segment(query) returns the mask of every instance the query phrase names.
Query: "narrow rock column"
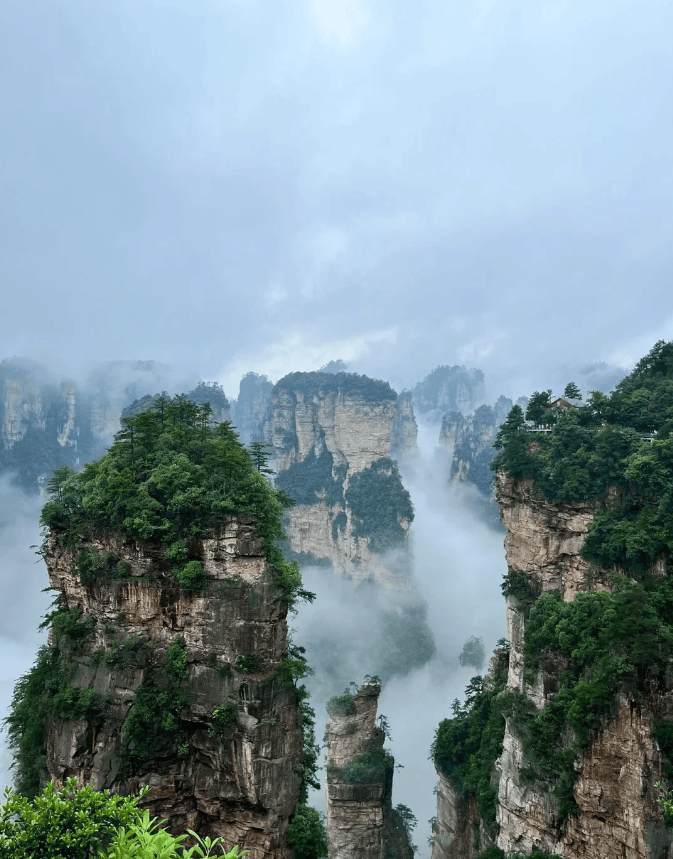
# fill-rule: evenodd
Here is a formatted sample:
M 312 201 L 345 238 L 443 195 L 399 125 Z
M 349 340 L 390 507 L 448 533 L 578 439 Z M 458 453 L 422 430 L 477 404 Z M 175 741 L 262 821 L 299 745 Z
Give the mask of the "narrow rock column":
M 383 747 L 385 736 L 383 729 L 376 726 L 377 708 L 381 685 L 370 683 L 362 686 L 352 698 L 346 693 L 329 703 L 330 718 L 326 727 L 327 759 L 326 800 L 326 821 L 329 859 L 386 859 L 393 856 L 397 859 L 413 859 L 413 853 L 401 817 L 392 807 L 392 787 L 394 759 Z
M 101 711 L 69 718 L 52 716 L 46 725 L 48 774 L 60 787 L 70 776 L 97 789 L 133 795 L 145 784 L 150 788 L 141 805 L 162 820 L 175 835 L 192 828 L 202 836 L 222 837 L 228 850 L 235 844 L 250 851 L 247 859 L 292 859 L 285 832 L 299 796 L 302 732 L 296 691 L 280 670 L 287 655 L 287 604 L 268 567 L 253 516 L 228 516 L 190 546 L 192 553 L 202 564 L 208 578 L 204 591 L 180 589 L 171 573 L 161 545 L 109 532 L 90 534 L 82 546 L 96 559 L 112 558 L 126 570 L 123 578 L 81 582 L 77 552 L 50 538 L 45 555 L 51 587 L 60 594 L 62 609 L 81 613 L 78 634 L 64 643 L 64 633 L 49 633 L 52 652 L 61 657 L 71 696 L 98 694 Z M 133 731 L 135 707 L 143 714 Z M 163 713 L 176 700 L 174 712 Z M 179 662 L 169 666 L 171 653 Z

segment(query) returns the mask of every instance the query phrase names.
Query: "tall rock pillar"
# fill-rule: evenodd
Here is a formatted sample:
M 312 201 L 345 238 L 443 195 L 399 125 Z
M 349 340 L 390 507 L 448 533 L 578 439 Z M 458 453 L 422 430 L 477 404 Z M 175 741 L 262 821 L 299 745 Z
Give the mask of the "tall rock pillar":
M 327 758 L 326 801 L 327 809 L 327 831 L 330 859 L 412 859 L 413 853 L 400 815 L 392 807 L 392 789 L 394 758 L 383 747 L 385 736 L 384 730 L 376 725 L 378 698 L 381 687 L 376 683 L 366 683 L 353 695 L 348 692 L 331 700 L 327 706 L 331 717 L 326 726 Z
M 202 564 L 208 579 L 204 591 L 188 590 L 177 585 L 160 544 L 113 533 L 89 533 L 78 552 L 50 537 L 45 553 L 51 587 L 61 596 L 50 634 L 50 656 L 44 667 L 53 674 L 49 694 L 63 684 L 46 725 L 48 774 L 59 786 L 72 775 L 82 784 L 122 794 L 135 794 L 144 784 L 150 787 L 141 804 L 154 816 L 168 819 L 168 827 L 175 835 L 191 827 L 202 836 L 223 837 L 228 850 L 234 843 L 250 851 L 249 859 L 292 859 L 284 837 L 299 794 L 302 753 L 302 730 L 296 690 L 282 672 L 288 649 L 286 616 L 288 608 L 283 591 L 273 581 L 253 516 L 230 516 L 190 544 L 190 554 Z

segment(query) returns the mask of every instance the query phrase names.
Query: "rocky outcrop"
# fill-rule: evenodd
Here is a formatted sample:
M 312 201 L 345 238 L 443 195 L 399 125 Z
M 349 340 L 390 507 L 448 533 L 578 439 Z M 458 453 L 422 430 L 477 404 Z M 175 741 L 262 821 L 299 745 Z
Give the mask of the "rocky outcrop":
M 121 411 L 135 399 L 169 386 L 169 368 L 156 362 L 130 361 L 111 362 L 97 366 L 84 381 L 61 380 L 47 367 L 25 358 L 11 358 L 0 362 L 0 471 L 12 471 L 18 484 L 28 491 L 36 491 L 46 480 L 53 469 L 65 465 L 75 468 L 102 455 L 119 427 Z
M 240 381 L 238 397 L 235 403 L 233 418 L 239 437 L 243 443 L 264 440 L 264 419 L 271 400 L 273 385 L 266 376 L 248 372 Z
M 396 429 L 400 447 L 409 445 L 416 431 L 410 397 L 402 395 L 400 399 L 387 383 L 354 373 L 292 373 L 275 385 L 265 424 L 265 439 L 273 448 L 277 473 L 276 485 L 286 491 L 298 503 L 288 513 L 286 528 L 292 552 L 330 561 L 337 572 L 359 581 L 371 578 L 387 586 L 408 588 L 408 574 L 384 561 L 372 542 L 371 528 L 375 526 L 376 510 L 365 514 L 372 522 L 363 525 L 363 513 L 356 524 L 348 499 L 350 490 L 360 476 L 367 472 L 367 491 L 375 499 L 375 488 L 388 480 L 400 499 L 399 515 L 394 523 L 388 523 L 396 548 L 404 550 L 412 512 L 391 456 Z
M 432 859 L 475 859 L 483 849 L 478 837 L 480 822 L 474 798 L 465 798 L 456 787 L 442 772 L 438 771 L 437 800 L 437 814 L 433 828 L 433 844 Z
M 393 422 L 396 412 L 397 395 L 387 383 L 348 373 L 315 373 L 292 373 L 280 380 L 274 388 L 265 423 L 265 439 L 274 449 L 277 472 L 283 472 L 295 463 L 303 461 L 312 451 L 320 454 L 324 448 L 332 455 L 336 467 L 346 466 L 346 476 L 367 468 L 374 460 L 391 455 Z
M 90 535 L 83 547 L 115 562 L 116 578 L 81 582 L 75 553 L 50 537 L 45 555 L 51 587 L 61 595 L 61 607 L 84 612 L 78 623 L 88 630 L 68 652 L 69 684 L 75 691 L 94 690 L 104 706 L 85 719 L 52 719 L 48 726 L 47 769 L 60 786 L 70 775 L 97 788 L 128 794 L 147 784 L 151 788 L 142 803 L 152 815 L 166 820 L 175 834 L 190 829 L 249 849 L 251 859 L 290 859 L 284 836 L 298 796 L 302 755 L 302 728 L 295 688 L 283 674 L 282 663 L 288 652 L 286 605 L 282 590 L 274 584 L 251 516 L 230 516 L 204 537 L 190 541 L 190 556 L 201 562 L 209 579 L 203 592 L 183 590 L 174 581 L 161 546 L 112 533 Z
M 326 758 L 327 775 L 326 786 L 326 824 L 330 859 L 412 859 L 413 853 L 400 815 L 392 806 L 392 789 L 394 758 L 384 749 L 385 733 L 376 723 L 380 686 L 375 683 L 363 685 L 353 697 L 345 693 L 332 708 L 325 735 L 327 747 Z
M 439 421 L 445 413 L 453 411 L 467 414 L 484 403 L 484 373 L 477 369 L 467 369 L 463 366 L 442 366 L 436 367 L 422 382 L 417 383 L 413 389 L 413 399 L 417 412 L 426 416 L 430 419 Z
M 669 859 L 673 854 L 671 834 L 664 825 L 656 783 L 663 778 L 663 755 L 651 730 L 658 720 L 673 720 L 673 677 L 653 678 L 638 693 L 618 692 L 611 716 L 604 718 L 600 729 L 591 734 L 589 744 L 576 756 L 573 795 L 577 813 L 561 823 L 553 784 L 532 777 L 522 741 L 512 720 L 507 718 L 502 752 L 493 770 L 493 783 L 497 785 L 497 846 L 509 856 L 538 849 L 568 859 Z M 579 555 L 599 504 L 595 501 L 556 502 L 546 499 L 531 480 L 512 481 L 501 471 L 495 489 L 506 530 L 505 548 L 509 574 L 524 575 L 532 595 L 557 591 L 565 602 L 573 601 L 579 592 L 609 590 L 608 571 L 590 564 Z M 549 704 L 559 689 L 558 676 L 567 667 L 549 658 L 533 678 L 526 676 L 523 645 L 528 610 L 520 600 L 511 596 L 507 601 L 507 625 L 510 648 L 506 691 L 522 692 L 539 712 Z M 473 809 L 450 783 L 438 796 L 437 833 L 444 834 L 444 844 L 436 836 L 433 859 L 473 857 L 466 846 L 463 853 L 452 851 L 469 827 L 479 824 Z M 614 489 L 601 500 L 601 505 L 618 505 L 622 501 Z M 665 575 L 661 562 L 652 568 L 651 575 Z
M 615 716 L 608 720 L 575 762 L 576 777 L 573 795 L 579 812 L 564 825 L 559 825 L 556 804 L 548 786 L 524 781 L 519 772 L 526 763 L 521 741 L 511 724 L 507 724 L 499 768 L 498 822 L 500 826 L 498 845 L 507 852 L 528 852 L 535 846 L 568 859 L 610 859 L 616 855 L 642 859 L 662 859 L 669 856 L 670 837 L 664 826 L 655 783 L 662 778 L 662 755 L 651 730 L 655 720 L 673 717 L 673 704 L 668 693 L 653 688 L 649 696 L 619 694 Z M 503 523 L 507 529 L 505 547 L 508 569 L 526 572 L 536 593 L 559 591 L 566 602 L 574 600 L 580 590 L 608 590 L 607 571 L 591 565 L 579 555 L 598 505 L 593 501 L 565 503 L 548 501 L 530 480 L 514 483 L 503 474 L 498 474 L 497 493 Z M 559 665 L 539 673 L 532 685 L 525 683 L 523 647 L 525 615 L 515 601 L 508 600 L 507 620 L 510 649 L 510 664 L 507 688 L 524 692 L 539 710 L 555 695 Z M 609 505 L 619 503 L 616 490 L 603 501 Z
M 469 483 L 475 486 L 484 497 L 489 499 L 493 497 L 492 476 L 490 463 L 495 454 L 494 444 L 499 426 L 505 421 L 513 404 L 511 399 L 501 395 L 493 406 L 483 405 L 478 408 L 470 415 L 465 415 L 456 410 L 443 415 L 439 438 L 439 451 L 448 465 L 449 481 L 453 483 Z M 520 398 L 516 403 L 525 408 L 527 398 Z
M 395 414 L 393 420 L 391 447 L 391 455 L 394 459 L 402 461 L 418 456 L 419 452 L 417 441 L 418 429 L 414 413 L 412 392 L 404 391 L 397 397 Z
M 286 532 L 292 551 L 302 557 L 306 556 L 310 564 L 310 558 L 329 561 L 337 575 L 350 577 L 356 585 L 371 579 L 385 587 L 400 590 L 408 590 L 410 586 L 409 564 L 398 558 L 398 563 L 384 562 L 369 549 L 369 540 L 356 537 L 353 532 L 351 511 L 348 505 L 336 505 L 329 507 L 324 501 L 314 505 L 300 505 L 291 509 L 287 518 Z M 409 521 L 402 519 L 401 527 L 408 532 Z

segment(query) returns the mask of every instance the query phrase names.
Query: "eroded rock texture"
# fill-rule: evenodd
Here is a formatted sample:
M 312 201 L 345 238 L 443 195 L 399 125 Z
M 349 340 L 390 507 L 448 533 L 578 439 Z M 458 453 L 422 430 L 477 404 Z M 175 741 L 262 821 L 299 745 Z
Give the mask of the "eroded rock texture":
M 362 581 L 371 578 L 386 586 L 404 590 L 409 588 L 408 563 L 393 564 L 372 549 L 368 535 L 354 527 L 352 512 L 345 497 L 352 478 L 397 452 L 411 452 L 415 447 L 416 427 L 410 395 L 398 395 L 385 383 L 355 373 L 291 373 L 274 387 L 265 423 L 265 440 L 273 447 L 278 486 L 286 490 L 298 503 L 288 513 L 286 527 L 291 550 L 314 559 L 329 560 L 337 573 Z M 399 529 L 397 547 L 403 546 L 410 522 L 405 512 L 392 527 Z
M 288 821 L 297 800 L 300 778 L 296 770 L 302 759 L 302 730 L 295 690 L 278 676 L 278 668 L 287 654 L 287 605 L 268 568 L 252 516 L 228 517 L 206 537 L 190 541 L 190 555 L 203 564 L 209 578 L 203 593 L 179 589 L 164 559 L 162 546 L 110 533 L 90 537 L 84 545 L 100 554 L 111 553 L 125 563 L 128 578 L 83 586 L 77 573 L 75 553 L 50 538 L 46 555 L 50 582 L 68 608 L 81 607 L 91 628 L 83 643 L 68 654 L 68 664 L 76 666 L 70 684 L 77 689 L 95 689 L 105 701 L 103 714 L 87 721 L 55 720 L 49 725 L 47 764 L 49 775 L 60 785 L 69 777 L 123 794 L 134 793 L 145 784 L 151 788 L 143 803 L 155 817 L 168 819 L 170 830 L 177 834 L 191 827 L 201 835 L 223 836 L 228 847 L 236 843 L 250 850 L 251 859 L 292 857 L 284 843 Z M 144 757 L 133 742 L 124 739 L 124 728 L 140 691 L 152 680 L 158 690 L 173 688 L 165 672 L 167 653 L 176 642 L 183 642 L 187 663 L 183 689 L 187 701 L 178 714 L 178 727 L 162 750 Z
M 658 719 L 673 720 L 673 683 L 668 676 L 663 683 L 653 680 L 643 694 L 619 693 L 613 714 L 592 737 L 589 746 L 575 760 L 574 798 L 578 807 L 578 815 L 561 824 L 552 784 L 522 778 L 520 770 L 528 765 L 522 742 L 513 725 L 507 720 L 502 754 L 496 763 L 493 778 L 498 787 L 497 821 L 499 829 L 497 844 L 508 856 L 537 848 L 570 859 L 669 859 L 673 854 L 670 832 L 665 828 L 655 784 L 663 778 L 662 753 L 650 729 Z M 497 478 L 496 495 L 506 529 L 505 548 L 509 571 L 524 572 L 530 579 L 533 592 L 559 591 L 564 601 L 573 601 L 579 592 L 608 589 L 607 571 L 591 565 L 579 555 L 597 507 L 595 502 L 560 503 L 547 500 L 529 479 L 514 483 L 502 473 Z M 558 676 L 565 666 L 549 659 L 530 684 L 525 679 L 523 649 L 526 613 L 516 600 L 507 600 L 507 623 L 510 646 L 507 689 L 521 691 L 541 710 L 558 692 Z M 443 787 L 440 779 L 434 859 L 472 858 L 467 831 L 479 824 L 474 810 L 449 783 Z M 616 492 L 603 499 L 609 505 L 618 501 Z M 651 570 L 652 575 L 665 574 L 660 564 Z
M 413 853 L 399 813 L 392 808 L 393 759 L 383 751 L 384 731 L 376 725 L 379 684 L 364 685 L 354 697 L 352 705 L 345 714 L 332 716 L 326 725 L 326 740 L 327 746 L 326 821 L 330 859 L 412 859 Z

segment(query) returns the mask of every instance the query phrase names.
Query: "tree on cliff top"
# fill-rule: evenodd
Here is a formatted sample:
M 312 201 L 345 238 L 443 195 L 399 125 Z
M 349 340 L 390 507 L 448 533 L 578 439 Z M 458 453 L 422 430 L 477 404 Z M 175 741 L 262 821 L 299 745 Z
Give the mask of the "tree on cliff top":
M 171 399 L 162 395 L 146 412 L 122 418 L 122 426 L 108 452 L 101 458 L 86 465 L 83 472 L 76 474 L 69 468 L 57 469 L 48 485 L 50 500 L 44 505 L 41 521 L 63 543 L 76 547 L 90 530 L 109 529 L 147 540 L 163 542 L 176 556 L 186 552 L 185 539 L 200 535 L 227 515 L 250 514 L 257 518 L 256 530 L 263 539 L 265 556 L 277 571 L 279 583 L 286 588 L 290 599 L 301 598 L 312 599 L 313 595 L 302 590 L 297 565 L 286 562 L 277 542 L 286 538 L 280 521 L 284 511 L 293 502 L 284 494 L 269 486 L 228 421 L 212 426 L 210 403 L 196 404 L 179 395 Z

